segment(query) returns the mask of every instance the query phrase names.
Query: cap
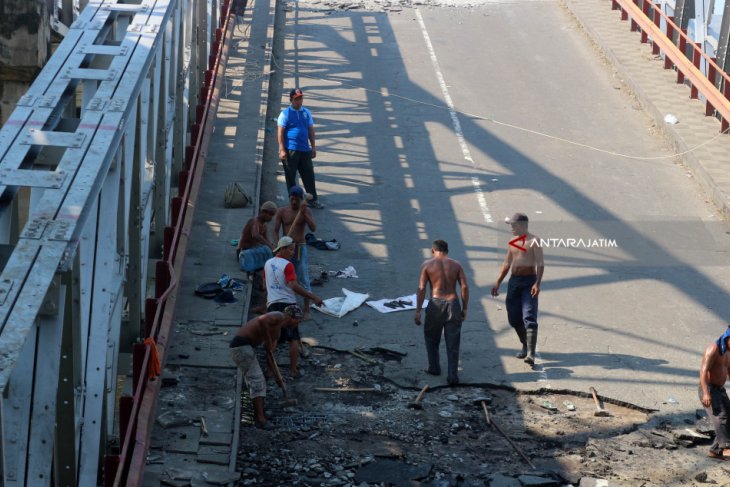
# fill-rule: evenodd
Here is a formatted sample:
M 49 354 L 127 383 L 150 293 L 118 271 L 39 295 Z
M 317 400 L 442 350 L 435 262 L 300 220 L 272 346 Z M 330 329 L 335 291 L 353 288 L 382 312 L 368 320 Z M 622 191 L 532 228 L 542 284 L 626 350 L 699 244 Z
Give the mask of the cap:
M 261 205 L 260 210 L 261 211 L 266 211 L 264 210 L 276 212 L 277 210 L 277 206 L 274 202 L 270 201 L 266 201 Z
M 505 223 L 510 224 L 512 224 L 520 222 L 528 223 L 529 221 L 528 217 L 526 214 L 522 213 L 515 213 L 511 218 L 507 217 L 506 219 L 505 217 Z
M 289 96 L 290 96 L 290 100 L 292 100 L 295 98 L 301 97 L 304 95 L 303 94 L 302 90 L 298 88 L 295 88 L 291 90 Z
M 295 185 L 290 188 L 289 193 L 290 196 L 296 196 L 300 198 L 304 198 L 304 190 L 299 186 Z
M 291 318 L 298 319 L 300 319 L 304 317 L 303 311 L 297 304 L 293 304 L 284 308 L 283 312 Z
M 294 244 L 294 242 L 292 238 L 288 236 L 284 236 L 282 237 L 281 237 L 277 245 L 275 249 L 274 247 L 273 253 L 275 254 L 281 249 L 290 246 Z

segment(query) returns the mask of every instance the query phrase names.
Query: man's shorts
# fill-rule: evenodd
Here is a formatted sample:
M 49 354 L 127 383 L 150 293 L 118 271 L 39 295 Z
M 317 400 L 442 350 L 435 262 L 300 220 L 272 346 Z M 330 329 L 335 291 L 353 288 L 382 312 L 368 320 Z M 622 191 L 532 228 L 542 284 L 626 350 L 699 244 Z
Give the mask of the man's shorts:
M 233 361 L 241 371 L 249 388 L 249 393 L 251 398 L 266 396 L 266 380 L 261 369 L 252 346 L 248 345 L 241 346 L 229 349 Z
M 295 267 L 298 283 L 305 289 L 311 293 L 311 286 L 308 265 L 308 249 L 306 244 L 296 244 L 296 250 L 291 260 Z
M 293 328 L 289 328 L 281 327 L 279 342 L 287 342 L 296 340 L 300 340 L 301 336 L 299 330 L 299 325 Z M 280 303 L 271 303 L 267 308 L 267 312 L 277 311 L 284 312 L 284 309 L 288 306 L 296 303 Z

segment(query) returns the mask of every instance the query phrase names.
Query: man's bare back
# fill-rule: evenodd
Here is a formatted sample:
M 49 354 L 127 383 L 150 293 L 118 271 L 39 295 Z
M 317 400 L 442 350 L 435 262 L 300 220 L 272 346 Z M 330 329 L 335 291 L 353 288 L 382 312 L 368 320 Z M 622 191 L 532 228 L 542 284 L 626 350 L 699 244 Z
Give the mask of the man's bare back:
M 425 277 L 426 281 L 430 284 L 432 297 L 448 300 L 454 300 L 458 299 L 456 287 L 460 280 L 464 278 L 464 272 L 459 262 L 449 258 L 432 258 L 423 263 L 421 268 L 421 272 Z
M 432 299 L 442 299 L 448 301 L 459 301 L 456 289 L 458 283 L 461 291 L 461 321 L 466 320 L 469 298 L 469 289 L 465 273 L 460 263 L 448 257 L 448 244 L 440 240 L 436 240 L 431 250 L 434 257 L 427 260 L 421 265 L 417 297 L 415 323 L 420 326 L 422 305 L 425 299 L 427 285 L 431 286 Z M 442 246 L 443 250 L 438 250 L 437 246 Z
M 263 343 L 268 351 L 273 351 L 276 343 L 279 338 L 281 331 L 282 322 L 286 319 L 286 314 L 279 312 L 271 312 L 255 317 L 237 330 L 236 336 L 247 338 L 253 348 Z

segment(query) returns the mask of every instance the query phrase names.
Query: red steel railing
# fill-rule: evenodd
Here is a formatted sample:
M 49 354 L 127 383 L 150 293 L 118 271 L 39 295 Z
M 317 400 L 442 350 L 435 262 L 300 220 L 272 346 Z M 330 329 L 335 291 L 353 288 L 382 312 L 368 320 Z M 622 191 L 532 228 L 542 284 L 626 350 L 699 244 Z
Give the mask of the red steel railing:
M 696 100 L 701 93 L 705 100 L 705 113 L 708 117 L 716 114 L 721 118 L 721 132 L 728 131 L 730 120 L 730 76 L 717 65 L 716 58 L 709 57 L 703 50 L 701 45 L 692 41 L 687 34 L 687 30 L 679 28 L 674 22 L 674 18 L 665 14 L 659 6 L 650 0 L 622 0 L 612 0 L 612 9 L 621 11 L 621 20 L 631 19 L 631 29 L 641 31 L 641 42 L 646 44 L 651 38 L 654 55 L 663 54 L 665 59 L 664 69 L 677 68 L 677 83 L 681 84 L 687 81 L 690 86 L 690 97 Z M 700 69 L 702 59 L 707 63 L 707 76 Z M 688 46 L 691 51 L 691 56 L 686 55 Z M 662 30 L 662 19 L 666 30 Z
M 163 246 L 163 258 L 155 263 L 155 297 L 145 300 L 146 336 L 155 339 L 160 364 L 164 366 L 168 341 L 174 316 L 178 282 L 177 277 L 182 271 L 191 229 L 211 133 L 219 98 L 219 92 L 228 55 L 228 42 L 236 23 L 232 21 L 231 8 L 234 0 L 223 0 L 220 12 L 220 27 L 215 30 L 215 40 L 212 45 L 203 84 L 199 91 L 195 122 L 191 129 L 191 145 L 185 148 L 185 164 L 178 177 L 178 196 L 171 199 L 171 225 L 164 229 Z M 151 346 L 140 342 L 133 347 L 133 396 L 120 397 L 119 416 L 121 447 L 119 455 L 107 455 L 104 460 L 104 485 L 118 487 L 141 486 L 148 447 L 154 421 L 161 380 L 149 376 L 148 371 L 152 358 Z

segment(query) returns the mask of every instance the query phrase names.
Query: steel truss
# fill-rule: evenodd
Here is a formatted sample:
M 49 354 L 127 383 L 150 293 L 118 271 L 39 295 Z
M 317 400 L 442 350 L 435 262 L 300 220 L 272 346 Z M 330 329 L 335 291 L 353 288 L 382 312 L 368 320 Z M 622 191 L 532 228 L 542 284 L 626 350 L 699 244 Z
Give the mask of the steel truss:
M 145 335 L 145 301 L 153 292 L 147 262 L 162 255 L 163 230 L 170 222 L 170 196 L 184 162 L 190 122 L 195 119 L 195 103 L 188 103 L 189 95 L 198 93 L 207 65 L 219 0 L 143 0 L 121 3 L 110 0 L 91 0 L 68 30 L 64 39 L 0 132 L 0 402 L 0 486 L 97 485 L 102 481 L 101 461 L 119 435 L 115 427 L 119 351 L 127 351 Z

